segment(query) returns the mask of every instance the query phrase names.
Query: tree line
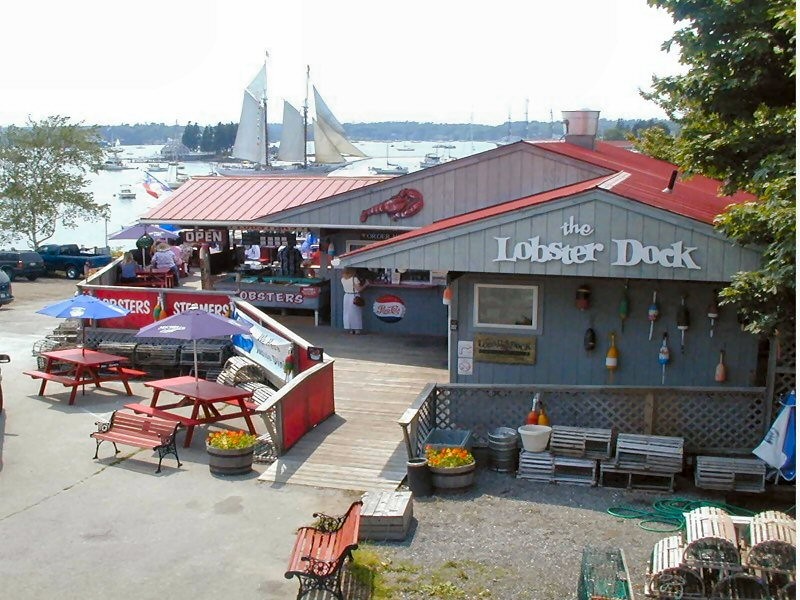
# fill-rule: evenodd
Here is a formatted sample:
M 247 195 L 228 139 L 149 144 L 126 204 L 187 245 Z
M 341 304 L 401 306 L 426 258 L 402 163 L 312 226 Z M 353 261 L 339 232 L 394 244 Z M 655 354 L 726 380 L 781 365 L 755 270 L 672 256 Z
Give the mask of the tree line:
M 522 121 L 507 122 L 501 125 L 454 124 L 407 121 L 386 121 L 371 123 L 345 123 L 344 127 L 350 139 L 360 141 L 414 141 L 418 140 L 444 142 L 449 141 L 499 141 L 505 139 L 524 139 L 535 140 L 560 138 L 565 131 L 562 122 Z M 178 139 L 191 150 L 223 155 L 229 153 L 234 144 L 238 123 L 220 123 L 213 125 L 203 125 L 190 121 L 185 126 L 150 123 L 146 124 L 102 126 L 97 128 L 101 137 L 110 144 L 117 140 L 126 145 L 162 144 L 171 139 Z M 599 137 L 610 140 L 622 140 L 654 125 L 669 133 L 675 133 L 677 129 L 675 123 L 664 119 L 626 119 L 610 120 L 601 118 L 598 127 Z M 270 142 L 278 142 L 282 132 L 282 123 L 269 124 Z M 313 141 L 313 129 L 309 127 L 309 136 Z

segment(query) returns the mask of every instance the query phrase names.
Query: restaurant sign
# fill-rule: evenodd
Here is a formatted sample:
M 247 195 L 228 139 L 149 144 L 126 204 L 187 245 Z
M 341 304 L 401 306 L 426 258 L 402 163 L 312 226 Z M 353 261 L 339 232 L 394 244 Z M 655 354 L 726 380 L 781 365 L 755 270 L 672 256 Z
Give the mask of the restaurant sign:
M 616 239 L 612 238 L 610 246 L 599 242 L 590 242 L 583 244 L 567 244 L 561 241 L 543 242 L 540 236 L 534 236 L 523 241 L 513 242 L 510 237 L 493 237 L 497 244 L 497 255 L 492 262 L 507 262 L 528 261 L 532 263 L 544 263 L 552 261 L 559 261 L 566 265 L 579 264 L 598 261 L 598 256 L 609 250 L 612 260 L 611 265 L 627 267 L 639 265 L 641 263 L 671 268 L 684 268 L 697 270 L 701 268 L 696 262 L 692 254 L 697 248 L 684 245 L 684 241 L 677 241 L 664 247 L 648 244 L 639 240 L 630 238 Z M 591 235 L 595 230 L 591 224 L 578 224 L 572 216 L 560 228 L 563 235 L 577 234 L 581 236 Z
M 484 334 L 475 334 L 473 345 L 473 357 L 475 361 L 497 363 L 523 364 L 532 365 L 536 363 L 536 337 L 530 337 Z

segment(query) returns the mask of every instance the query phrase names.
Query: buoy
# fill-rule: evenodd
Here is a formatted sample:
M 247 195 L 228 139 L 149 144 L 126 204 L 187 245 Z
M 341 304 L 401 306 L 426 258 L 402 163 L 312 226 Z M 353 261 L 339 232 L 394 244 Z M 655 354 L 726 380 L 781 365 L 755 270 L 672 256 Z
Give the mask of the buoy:
M 685 303 L 686 296 L 684 294 L 681 298 L 681 304 L 678 309 L 677 314 L 677 326 L 681 333 L 681 353 L 684 353 L 685 341 L 685 333 L 688 329 L 690 324 L 690 320 L 688 308 Z
M 659 349 L 658 357 L 658 361 L 662 368 L 662 385 L 666 384 L 665 383 L 665 369 L 670 360 L 670 354 L 669 349 L 667 344 L 668 340 L 668 333 L 664 332 L 661 345 Z
M 652 340 L 654 324 L 657 319 L 658 321 L 660 310 L 656 299 L 657 297 L 657 293 L 658 292 L 654 291 L 651 305 L 648 308 L 648 319 L 650 322 L 649 340 Z
M 591 289 L 586 285 L 581 285 L 576 291 L 576 307 L 581 310 L 586 310 L 590 307 Z
M 590 327 L 585 332 L 583 341 L 584 349 L 588 352 L 594 350 L 596 346 L 596 335 L 594 330 Z
M 443 304 L 448 306 L 451 304 L 452 296 L 452 291 L 451 287 L 448 285 L 444 287 L 442 299 Z
M 609 372 L 609 383 L 613 383 L 613 373 L 617 370 L 618 366 L 619 353 L 615 343 L 615 333 L 610 333 L 611 343 L 606 355 L 605 364 L 606 368 Z
M 724 364 L 724 350 L 720 350 L 719 361 L 717 365 L 715 370 L 715 374 L 714 378 L 715 382 L 724 382 L 726 379 L 726 368 Z
M 714 288 L 713 293 L 712 300 L 708 307 L 707 311 L 707 315 L 710 320 L 710 337 L 713 338 L 714 334 L 715 321 L 719 318 L 719 308 L 717 300 L 717 290 Z

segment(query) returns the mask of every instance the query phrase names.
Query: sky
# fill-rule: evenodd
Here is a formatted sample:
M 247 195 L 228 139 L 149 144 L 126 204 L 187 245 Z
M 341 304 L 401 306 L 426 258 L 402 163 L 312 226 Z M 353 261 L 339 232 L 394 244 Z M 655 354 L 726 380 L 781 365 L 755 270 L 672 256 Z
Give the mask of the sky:
M 299 107 L 304 100 L 306 64 L 311 68 L 311 81 L 341 122 L 410 121 L 498 125 L 512 119 L 537 121 L 560 120 L 560 110 L 600 109 L 602 118 L 665 118 L 663 111 L 638 93 L 649 87 L 652 76 L 680 73 L 677 54 L 660 49 L 676 28 L 667 12 L 647 6 L 646 0 L 348 0 L 339 3 L 328 0 L 139 0 L 125 3 L 96 0 L 29 0 L 4 3 L 0 55 L 0 125 L 19 124 L 57 114 L 90 124 L 238 122 L 243 91 L 267 59 L 269 122 L 279 122 L 284 98 Z

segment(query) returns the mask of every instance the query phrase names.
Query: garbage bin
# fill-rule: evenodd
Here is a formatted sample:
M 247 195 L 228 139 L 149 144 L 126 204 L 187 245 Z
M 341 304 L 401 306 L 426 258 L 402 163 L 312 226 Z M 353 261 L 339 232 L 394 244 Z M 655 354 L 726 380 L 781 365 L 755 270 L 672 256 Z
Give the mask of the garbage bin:
M 427 459 L 423 458 L 415 458 L 407 460 L 407 480 L 408 486 L 414 496 L 419 497 L 429 496 L 433 493 L 432 479 L 430 471 L 428 467 Z

